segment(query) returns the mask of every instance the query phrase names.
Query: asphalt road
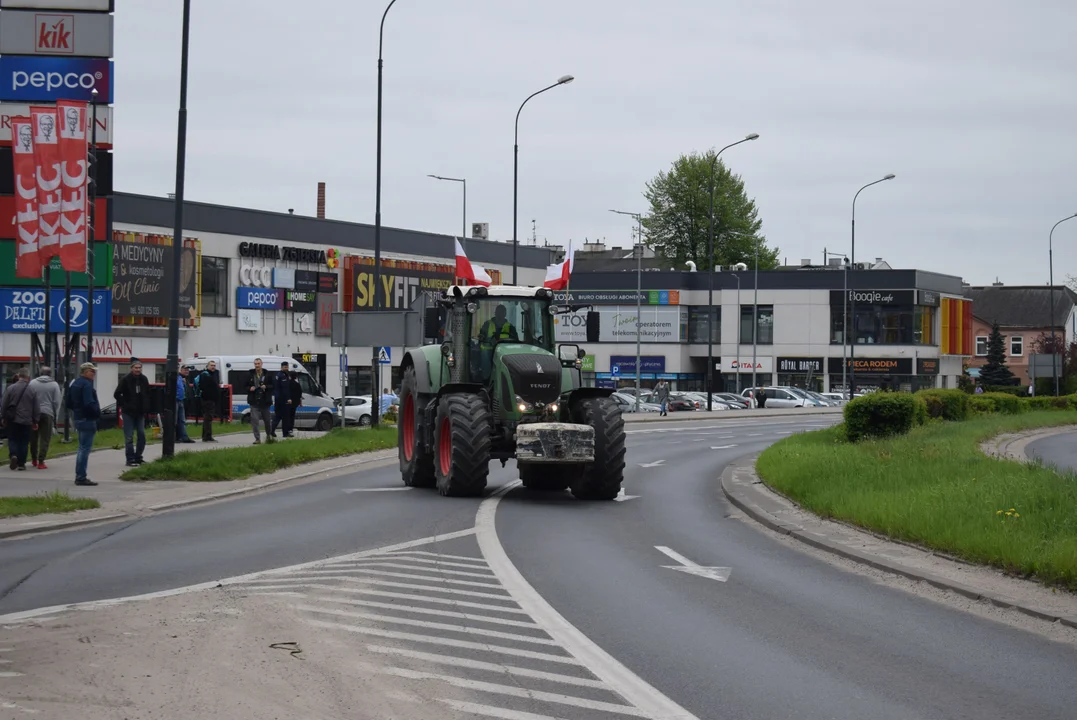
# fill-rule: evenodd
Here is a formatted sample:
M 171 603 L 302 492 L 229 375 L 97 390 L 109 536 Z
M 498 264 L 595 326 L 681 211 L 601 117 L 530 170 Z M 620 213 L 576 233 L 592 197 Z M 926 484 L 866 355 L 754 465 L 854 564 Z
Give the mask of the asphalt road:
M 1036 458 L 1059 469 L 1077 472 L 1077 433 L 1067 433 L 1047 437 L 1030 443 L 1026 448 L 1026 454 L 1030 457 Z
M 724 464 L 798 430 L 829 424 L 834 418 L 722 420 L 631 427 L 626 489 L 632 499 L 615 503 L 580 503 L 569 496 L 510 491 L 496 510 L 496 531 L 506 553 L 528 582 L 571 624 L 660 692 L 700 718 L 839 720 L 934 720 L 940 718 L 1072 720 L 1077 703 L 1077 654 L 1064 645 L 948 608 L 843 571 L 771 539 L 749 523 L 734 519 L 716 481 Z M 400 487 L 396 464 L 347 476 L 124 524 L 0 543 L 0 613 L 167 589 L 473 528 L 478 500 L 442 498 L 427 491 L 345 493 L 346 489 Z M 251 585 L 267 592 L 325 588 L 363 576 L 370 584 L 355 592 L 420 606 L 424 592 L 411 589 L 434 581 L 409 568 L 425 561 L 419 548 L 385 557 L 349 560 L 333 568 Z M 491 576 L 473 537 L 463 536 L 437 548 L 457 555 L 457 575 L 442 575 L 440 592 L 474 604 L 473 632 L 495 632 L 520 615 Z M 616 709 L 606 688 L 580 674 L 589 706 L 549 713 L 557 717 L 606 717 Z M 388 633 L 324 604 L 310 608 L 322 625 L 348 633 Z M 662 546 L 700 565 L 731 569 L 727 582 L 668 569 L 679 562 L 655 548 Z M 465 649 L 451 630 L 439 630 L 480 677 L 491 645 Z M 541 655 L 513 649 L 515 664 L 540 663 L 543 671 L 565 667 L 556 647 Z M 498 642 L 512 649 L 553 642 L 541 634 L 511 628 Z M 491 466 L 491 490 L 516 479 L 511 466 Z M 425 646 L 432 663 L 447 649 Z M 407 622 L 420 626 L 430 616 L 412 614 Z M 411 634 L 409 642 L 440 642 Z M 519 705 L 516 712 L 540 712 L 536 707 Z

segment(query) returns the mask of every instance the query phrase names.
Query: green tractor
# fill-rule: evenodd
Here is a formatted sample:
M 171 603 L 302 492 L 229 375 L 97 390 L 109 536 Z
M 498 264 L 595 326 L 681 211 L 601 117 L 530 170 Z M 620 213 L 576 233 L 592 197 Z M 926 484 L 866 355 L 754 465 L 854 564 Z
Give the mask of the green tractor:
M 399 461 L 404 483 L 412 487 L 436 487 L 443 496 L 481 495 L 487 484 L 490 461 L 516 459 L 523 486 L 539 491 L 571 491 L 578 499 L 613 500 L 620 492 L 625 465 L 625 429 L 620 410 L 609 389 L 582 387 L 580 371 L 583 352 L 577 345 L 554 345 L 554 315 L 576 309 L 553 306 L 554 292 L 546 288 L 510 286 L 452 287 L 444 291 L 426 315 L 424 337 L 443 341 L 407 350 L 403 358 L 398 429 Z

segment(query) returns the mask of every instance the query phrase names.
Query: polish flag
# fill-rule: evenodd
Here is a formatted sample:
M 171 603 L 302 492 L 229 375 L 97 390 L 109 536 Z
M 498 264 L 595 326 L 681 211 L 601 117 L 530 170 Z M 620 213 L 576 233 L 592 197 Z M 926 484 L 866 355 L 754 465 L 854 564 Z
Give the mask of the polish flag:
M 455 253 L 456 261 L 455 274 L 457 278 L 462 278 L 469 284 L 485 286 L 490 286 L 492 282 L 492 278 L 482 266 L 469 261 L 458 238 L 455 242 Z
M 556 290 L 563 290 L 567 288 L 569 283 L 570 277 L 574 264 L 574 254 L 575 250 L 573 240 L 570 239 L 565 258 L 565 260 L 560 263 L 548 266 L 544 283 L 544 287 Z

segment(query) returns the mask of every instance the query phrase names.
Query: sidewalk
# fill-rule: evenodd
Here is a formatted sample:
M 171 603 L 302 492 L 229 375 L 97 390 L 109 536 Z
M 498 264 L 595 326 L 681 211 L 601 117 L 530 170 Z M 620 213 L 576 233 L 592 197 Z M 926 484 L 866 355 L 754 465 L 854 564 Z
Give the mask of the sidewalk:
M 124 449 L 100 449 L 91 453 L 88 466 L 88 476 L 100 484 L 96 487 L 74 486 L 75 455 L 47 459 L 48 470 L 39 470 L 29 465 L 25 471 L 12 471 L 5 465 L 0 465 L 0 496 L 27 496 L 59 490 L 73 497 L 96 498 L 101 504 L 101 508 L 67 513 L 0 518 L 0 538 L 72 527 L 98 522 L 145 516 L 152 513 L 251 492 L 292 480 L 326 473 L 353 465 L 394 457 L 396 451 L 367 453 L 357 457 L 341 457 L 284 469 L 276 473 L 232 481 L 212 482 L 149 481 L 143 482 L 122 481 L 118 477 L 126 470 Z M 176 453 L 246 446 L 254 442 L 250 432 L 220 435 L 217 443 L 177 443 Z M 146 445 L 144 459 L 148 462 L 161 458 L 162 444 Z M 295 430 L 296 438 L 314 438 L 324 434 L 316 431 Z

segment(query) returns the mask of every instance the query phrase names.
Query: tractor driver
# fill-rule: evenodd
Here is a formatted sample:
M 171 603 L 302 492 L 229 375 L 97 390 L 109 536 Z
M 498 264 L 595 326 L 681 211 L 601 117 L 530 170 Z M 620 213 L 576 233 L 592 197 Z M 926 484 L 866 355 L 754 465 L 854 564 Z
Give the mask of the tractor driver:
M 493 351 L 497 343 L 503 341 L 519 342 L 517 330 L 507 319 L 507 307 L 503 304 L 498 304 L 495 309 L 494 317 L 484 322 L 480 328 L 478 337 L 480 345 L 482 362 L 481 374 L 484 382 L 489 379 L 492 368 Z

